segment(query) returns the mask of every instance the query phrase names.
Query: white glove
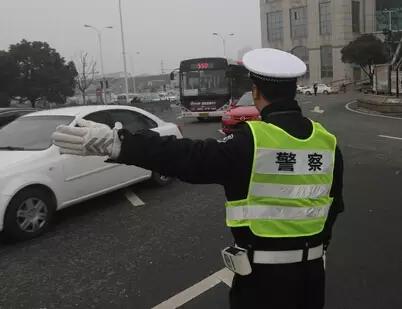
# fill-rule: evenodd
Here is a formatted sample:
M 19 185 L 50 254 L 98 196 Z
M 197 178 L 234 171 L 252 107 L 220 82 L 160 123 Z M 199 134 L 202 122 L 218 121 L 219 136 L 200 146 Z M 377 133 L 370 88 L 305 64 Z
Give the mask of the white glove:
M 122 127 L 120 123 L 116 123 L 115 128 L 111 129 L 106 125 L 82 119 L 77 120 L 77 127 L 73 127 L 62 125 L 57 127 L 56 131 L 53 133 L 52 137 L 54 145 L 59 146 L 61 154 L 69 154 L 83 156 L 109 156 L 111 159 L 115 159 L 119 156 L 121 148 L 121 142 L 118 136 L 118 130 Z

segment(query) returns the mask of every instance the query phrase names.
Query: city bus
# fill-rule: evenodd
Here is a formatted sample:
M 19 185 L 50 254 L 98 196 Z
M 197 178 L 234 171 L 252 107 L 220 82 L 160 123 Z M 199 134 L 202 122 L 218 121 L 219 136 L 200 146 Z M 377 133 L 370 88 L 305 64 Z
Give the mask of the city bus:
M 216 117 L 221 117 L 231 103 L 237 100 L 246 92 L 251 90 L 251 81 L 248 76 L 248 72 L 240 62 L 234 63 L 229 63 L 227 59 L 221 58 L 199 58 L 181 61 L 179 72 L 180 101 L 182 118 L 195 117 L 201 120 Z

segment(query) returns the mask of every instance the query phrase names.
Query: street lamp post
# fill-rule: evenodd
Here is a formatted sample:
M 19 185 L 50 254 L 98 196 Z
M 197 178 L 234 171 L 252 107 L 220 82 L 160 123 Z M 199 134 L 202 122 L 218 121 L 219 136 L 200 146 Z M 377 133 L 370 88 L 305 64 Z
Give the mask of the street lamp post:
M 133 76 L 133 83 L 134 93 L 136 93 L 136 89 L 135 72 L 135 67 L 133 58 L 130 54 L 131 68 Z M 141 53 L 137 51 L 135 54 L 136 55 L 140 55 Z
M 119 0 L 119 6 L 120 26 L 121 31 L 122 51 L 123 60 L 124 72 L 125 88 L 126 98 L 126 102 L 129 103 L 129 99 L 128 94 L 129 94 L 128 87 L 128 77 L 127 70 L 126 51 L 125 47 L 124 30 L 122 13 L 122 9 L 121 0 Z
M 388 13 L 388 26 L 390 31 L 392 31 L 392 15 L 395 11 L 396 12 L 398 11 L 396 10 L 387 9 L 383 11 L 386 13 Z
M 108 26 L 101 29 L 99 29 L 93 26 L 86 24 L 83 27 L 90 28 L 96 31 L 98 39 L 99 51 L 100 55 L 101 73 L 103 82 L 105 82 L 104 65 L 103 53 L 102 40 L 102 34 L 103 30 L 108 29 L 113 29 L 113 27 L 112 26 Z M 106 96 L 102 88 L 102 98 L 106 104 Z
M 213 32 L 213 35 L 218 37 L 222 40 L 223 46 L 224 57 L 226 58 L 226 40 L 228 37 L 232 37 L 236 34 L 233 33 L 231 33 L 226 37 L 224 37 L 224 36 L 220 34 L 215 32 L 214 34 Z

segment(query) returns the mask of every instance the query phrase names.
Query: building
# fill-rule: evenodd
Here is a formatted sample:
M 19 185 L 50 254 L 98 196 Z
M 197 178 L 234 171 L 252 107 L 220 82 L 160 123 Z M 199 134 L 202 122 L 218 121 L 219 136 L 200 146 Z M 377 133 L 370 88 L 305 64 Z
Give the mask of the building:
M 135 77 L 136 91 L 139 92 L 151 92 L 166 91 L 166 90 L 171 88 L 171 85 L 170 74 L 162 74 L 158 75 L 149 75 L 137 76 Z M 132 80 L 131 83 L 133 83 Z
M 307 84 L 315 82 L 336 83 L 352 80 L 359 80 L 362 76 L 360 68 L 349 64 L 344 64 L 341 60 L 341 51 L 343 47 L 363 33 L 373 33 L 376 29 L 376 0 L 260 0 L 262 40 L 262 46 L 276 48 L 291 52 L 307 63 L 308 71 L 302 83 Z
M 152 92 L 165 91 L 168 89 L 174 88 L 175 84 L 170 79 L 170 74 L 163 74 L 159 75 L 144 75 L 136 76 L 135 79 L 130 75 L 128 78 L 128 83 L 129 93 L 138 92 Z M 109 88 L 111 92 L 117 94 L 124 93 L 125 89 L 125 83 L 124 76 L 120 76 L 118 72 L 115 74 L 110 74 L 106 75 L 106 79 L 108 83 Z M 96 78 L 91 86 L 87 90 L 87 95 L 96 95 L 96 90 L 101 88 L 101 78 Z

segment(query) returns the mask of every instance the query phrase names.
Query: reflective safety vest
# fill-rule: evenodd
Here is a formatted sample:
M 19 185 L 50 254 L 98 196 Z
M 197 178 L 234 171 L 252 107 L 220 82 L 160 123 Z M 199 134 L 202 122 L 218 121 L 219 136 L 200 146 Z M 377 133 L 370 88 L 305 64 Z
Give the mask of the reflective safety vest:
M 247 199 L 242 200 L 226 202 L 226 219 L 228 227 L 248 227 L 257 236 L 274 238 L 312 236 L 319 233 L 323 230 L 333 199 L 329 196 L 332 185 L 336 143 L 336 137 L 328 132 L 318 123 L 313 122 L 313 132 L 310 138 L 304 140 L 295 138 L 277 126 L 260 121 L 247 122 L 252 131 L 255 148 L 253 164 Z

